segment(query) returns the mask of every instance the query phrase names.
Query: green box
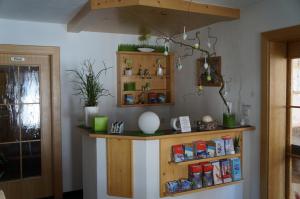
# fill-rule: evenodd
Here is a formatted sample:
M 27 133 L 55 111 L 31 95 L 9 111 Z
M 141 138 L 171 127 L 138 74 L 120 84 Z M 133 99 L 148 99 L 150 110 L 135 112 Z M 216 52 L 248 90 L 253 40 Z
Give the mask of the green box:
M 95 133 L 96 132 L 107 132 L 108 128 L 108 117 L 106 116 L 96 116 L 93 121 L 93 125 Z

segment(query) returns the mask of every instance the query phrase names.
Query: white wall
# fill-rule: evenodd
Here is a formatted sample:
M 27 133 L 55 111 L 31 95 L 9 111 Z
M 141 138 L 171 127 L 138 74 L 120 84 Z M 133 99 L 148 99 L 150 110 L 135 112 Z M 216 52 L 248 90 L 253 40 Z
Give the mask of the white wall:
M 245 182 L 243 188 L 243 199 L 259 199 L 259 193 L 260 135 L 260 85 L 261 81 L 260 76 L 261 67 L 260 56 L 261 51 L 260 40 L 260 33 L 266 31 L 300 24 L 300 0 L 266 0 L 241 10 L 241 19 L 236 21 L 220 23 L 212 26 L 212 33 L 218 36 L 217 54 L 222 56 L 222 71 L 225 77 L 231 77 L 233 81 L 231 92 L 231 97 L 236 107 L 240 104 L 249 104 L 252 106 L 250 119 L 252 124 L 256 126 L 257 130 L 253 133 L 245 133 L 244 168 L 244 174 Z M 176 103 L 175 108 L 170 111 L 172 116 L 191 114 L 193 120 L 199 119 L 206 114 L 210 114 L 221 121 L 223 108 L 222 102 L 217 89 L 205 87 L 204 94 L 200 96 L 188 94 L 193 92 L 196 79 L 195 72 L 195 61 L 200 56 L 194 55 L 193 58 L 184 61 L 185 68 L 180 72 L 176 72 Z M 207 35 L 206 29 L 201 30 L 203 38 Z M 217 196 L 213 196 L 209 199 L 220 198 Z M 187 95 L 184 99 L 183 95 Z
M 46 23 L 26 22 L 0 19 L 0 44 L 7 44 L 31 45 L 54 46 L 59 46 L 61 49 L 61 91 L 62 97 L 61 101 L 62 113 L 62 148 L 63 170 L 63 183 L 64 191 L 70 191 L 82 188 L 81 161 L 81 135 L 77 132 L 76 128 L 83 116 L 82 109 L 79 104 L 79 97 L 73 95 L 72 86 L 70 82 L 72 77 L 65 71 L 69 69 L 77 68 L 85 58 L 95 59 L 96 63 L 101 64 L 104 60 L 108 66 L 113 66 L 113 70 L 108 73 L 104 80 L 104 85 L 111 91 L 114 96 L 117 96 L 116 90 L 117 86 L 116 75 L 116 51 L 119 43 L 136 43 L 138 37 L 134 36 L 114 34 L 94 33 L 83 32 L 81 33 L 67 33 L 65 25 Z M 108 97 L 101 101 L 100 105 L 101 113 L 109 116 L 112 121 L 116 119 L 126 121 L 126 129 L 137 129 L 137 119 L 141 112 L 149 108 L 116 108 L 116 97 L 112 98 Z M 150 108 L 160 115 L 167 122 L 169 117 L 169 107 Z
M 79 98 L 72 95 L 72 89 L 66 70 L 77 67 L 84 58 L 90 57 L 100 64 L 103 59 L 109 66 L 115 66 L 115 52 L 119 43 L 136 43 L 136 36 L 130 36 L 114 34 L 94 33 L 67 33 L 65 25 L 16 21 L 0 19 L 0 44 L 49 45 L 61 47 L 62 109 L 62 127 L 64 191 L 76 190 L 81 188 L 81 139 L 75 128 L 83 113 L 79 105 Z M 259 129 L 260 106 L 260 32 L 300 24 L 300 0 L 266 0 L 242 10 L 240 20 L 213 25 L 213 33 L 217 35 L 219 39 L 217 50 L 218 54 L 222 56 L 222 69 L 225 77 L 233 77 L 232 97 L 233 101 L 252 105 L 251 116 L 251 123 Z M 203 96 L 189 95 L 194 91 L 195 73 L 195 55 L 191 60 L 183 62 L 186 66 L 182 71 L 176 73 L 176 107 L 171 110 L 172 116 L 183 115 L 191 115 L 193 119 L 198 119 L 205 114 L 210 114 L 221 120 L 222 102 L 215 88 L 205 88 Z M 238 186 L 234 189 L 239 192 L 243 189 L 244 199 L 259 199 L 259 130 L 254 132 L 246 134 L 244 172 L 245 181 L 244 186 Z M 142 109 L 124 109 L 116 108 L 116 98 L 105 98 L 101 104 L 101 113 L 109 115 L 113 120 L 117 118 L 126 120 L 128 129 L 136 128 L 136 120 Z M 105 79 L 105 85 L 116 95 L 115 68 Z M 168 121 L 170 109 L 161 107 L 153 109 Z M 220 194 L 202 193 L 205 199 L 210 194 L 210 199 L 219 198 Z M 224 193 L 232 191 L 232 188 L 223 188 Z

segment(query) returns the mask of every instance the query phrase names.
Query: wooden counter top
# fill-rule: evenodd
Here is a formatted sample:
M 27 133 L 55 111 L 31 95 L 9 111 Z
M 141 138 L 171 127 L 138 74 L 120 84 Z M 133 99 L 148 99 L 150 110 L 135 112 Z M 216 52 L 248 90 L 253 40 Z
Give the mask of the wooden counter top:
M 219 129 L 210 131 L 196 131 L 187 133 L 183 133 L 169 130 L 159 131 L 156 133 L 152 135 L 148 135 L 144 134 L 140 131 L 127 131 L 120 135 L 114 134 L 109 134 L 105 132 L 96 132 L 98 133 L 93 132 L 89 129 L 79 128 L 81 129 L 88 133 L 89 133 L 89 137 L 94 138 L 114 138 L 118 139 L 137 140 L 158 140 L 162 139 L 186 137 L 198 135 L 216 134 L 230 132 L 237 131 L 235 132 L 248 131 L 254 131 L 256 127 L 250 126 L 242 126 L 244 127 L 230 128 L 224 128 L 220 127 Z

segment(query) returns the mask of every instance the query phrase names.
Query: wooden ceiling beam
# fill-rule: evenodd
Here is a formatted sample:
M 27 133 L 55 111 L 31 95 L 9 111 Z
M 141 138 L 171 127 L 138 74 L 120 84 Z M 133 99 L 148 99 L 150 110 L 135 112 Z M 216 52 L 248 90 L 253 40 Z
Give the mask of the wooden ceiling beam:
M 139 29 L 147 27 L 145 28 L 156 29 L 151 33 L 157 36 L 161 32 L 168 34 L 179 34 L 183 26 L 186 26 L 188 30 L 191 30 L 203 27 L 218 22 L 230 20 L 239 19 L 241 10 L 219 6 L 197 3 L 181 0 L 90 0 L 72 20 L 68 24 L 68 31 L 71 32 L 90 31 L 95 32 L 123 33 L 128 34 L 139 34 Z

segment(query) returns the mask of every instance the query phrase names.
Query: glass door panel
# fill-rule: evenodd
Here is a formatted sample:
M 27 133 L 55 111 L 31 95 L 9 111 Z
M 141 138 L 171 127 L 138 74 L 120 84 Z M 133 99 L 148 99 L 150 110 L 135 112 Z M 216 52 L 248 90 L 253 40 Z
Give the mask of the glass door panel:
M 291 105 L 294 106 L 300 106 L 300 59 L 292 59 L 291 62 L 291 73 L 292 71 L 291 79 L 292 77 L 291 84 Z
M 40 74 L 39 67 L 35 66 L 0 66 L 0 181 L 20 180 L 20 179 L 37 176 L 41 176 L 41 150 L 40 107 Z
M 290 173 L 291 175 L 290 198 L 295 199 L 300 199 L 300 59 L 291 59 L 291 71 L 290 78 L 291 76 L 290 85 L 290 102 L 289 106 L 290 120 L 290 125 L 289 123 L 290 131 L 290 137 L 291 153 L 290 157 L 291 167 L 287 167 L 291 169 Z

